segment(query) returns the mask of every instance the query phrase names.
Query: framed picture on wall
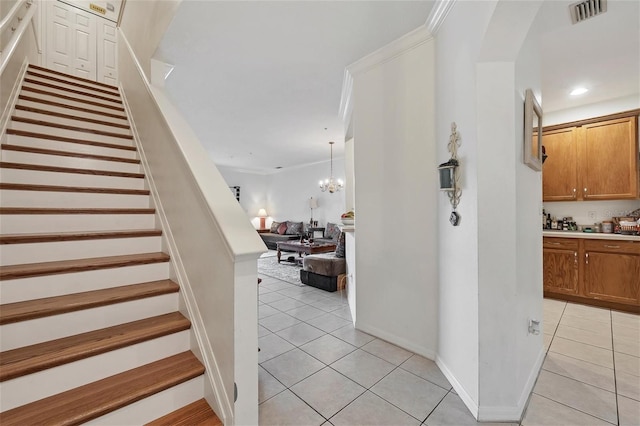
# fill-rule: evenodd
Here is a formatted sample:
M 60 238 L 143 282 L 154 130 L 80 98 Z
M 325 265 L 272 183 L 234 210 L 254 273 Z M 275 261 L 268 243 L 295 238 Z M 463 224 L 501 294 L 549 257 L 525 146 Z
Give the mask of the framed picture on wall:
M 542 171 L 542 110 L 531 89 L 525 91 L 524 119 L 524 154 L 523 159 L 524 163 L 532 169 L 538 171 Z

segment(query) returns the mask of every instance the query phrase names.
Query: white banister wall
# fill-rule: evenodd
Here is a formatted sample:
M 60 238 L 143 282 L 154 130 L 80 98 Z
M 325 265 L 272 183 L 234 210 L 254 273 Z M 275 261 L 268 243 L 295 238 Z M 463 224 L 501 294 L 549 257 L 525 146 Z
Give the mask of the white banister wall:
M 0 46 L 0 98 L 0 110 L 2 114 L 0 118 L 0 133 L 3 133 L 8 121 L 10 112 L 17 96 L 19 82 L 26 68 L 27 63 L 40 64 L 36 37 L 34 32 L 30 30 L 31 24 L 37 5 L 34 4 L 26 10 L 26 1 L 15 3 L 16 8 L 12 8 L 7 11 L 3 9 L 0 14 L 3 18 L 3 25 L 2 32 L 12 30 L 3 27 L 11 26 L 16 17 L 20 16 L 22 20 L 10 37 L 7 38 L 7 44 Z

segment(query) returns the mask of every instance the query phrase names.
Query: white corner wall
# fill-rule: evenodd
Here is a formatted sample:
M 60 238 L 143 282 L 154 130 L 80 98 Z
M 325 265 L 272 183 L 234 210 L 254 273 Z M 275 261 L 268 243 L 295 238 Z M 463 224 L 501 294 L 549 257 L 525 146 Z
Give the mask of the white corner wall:
M 541 175 L 522 164 L 524 89 L 531 88 L 540 96 L 540 73 L 535 34 L 529 32 L 541 2 L 499 2 L 456 2 L 437 35 L 438 103 L 438 140 L 448 140 L 450 122 L 455 121 L 461 134 L 462 199 L 459 210 L 462 215 L 462 224 L 454 229 L 446 221 L 451 210 L 447 199 L 440 199 L 440 335 L 438 362 L 471 412 L 481 421 L 519 421 L 543 360 L 542 337 L 527 333 L 528 319 L 542 317 L 542 297 Z M 444 145 L 438 149 L 443 162 L 449 157 Z
M 353 94 L 354 104 L 353 117 L 356 230 L 357 309 L 356 328 L 432 359 L 436 355 L 438 308 L 437 198 L 437 165 L 435 131 L 434 54 L 435 44 L 430 37 L 413 46 L 364 69 L 355 64 Z

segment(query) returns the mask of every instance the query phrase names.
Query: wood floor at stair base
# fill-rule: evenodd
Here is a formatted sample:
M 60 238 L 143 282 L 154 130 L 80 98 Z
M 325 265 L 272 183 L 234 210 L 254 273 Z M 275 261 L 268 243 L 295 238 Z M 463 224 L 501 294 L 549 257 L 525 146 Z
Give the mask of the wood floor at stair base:
M 213 411 L 205 399 L 204 398 L 179 409 L 147 424 L 144 426 L 222 426 L 222 422 Z
M 85 271 L 72 274 L 64 274 L 49 276 L 34 277 L 2 281 L 2 297 L 3 303 L 14 303 L 32 299 L 35 293 L 40 297 L 52 297 L 76 293 L 80 289 L 87 291 L 102 289 L 134 284 L 142 282 L 166 279 L 169 275 L 170 263 L 157 263 L 131 266 L 106 270 Z
M 178 310 L 178 293 L 173 293 L 140 300 L 137 300 L 80 311 L 15 323 L 7 324 L 0 326 L 0 351 L 4 351 L 57 339 L 129 322 L 140 320 L 149 317 L 167 314 Z
M 144 424 L 154 420 L 157 416 L 169 413 L 198 400 L 204 394 L 204 376 L 200 376 L 189 381 L 122 408 L 109 414 L 88 422 L 84 425 L 99 426 L 109 425 L 118 426 L 129 424 Z
M 191 352 L 185 352 L 178 355 L 163 359 L 157 362 L 70 390 L 0 414 L 0 422 L 3 426 L 14 425 L 49 424 L 64 425 L 81 424 L 113 412 L 128 405 L 132 409 L 133 403 L 173 387 L 175 392 L 176 386 L 202 376 L 204 368 Z M 139 420 L 130 417 L 120 424 L 137 424 Z M 202 394 L 202 387 L 200 387 L 200 397 Z
M 46 262 L 67 260 L 80 258 L 84 256 L 89 257 L 115 256 L 157 251 L 161 250 L 161 236 L 151 237 L 74 241 L 51 242 L 46 244 L 38 243 L 0 245 L 0 266 L 16 264 L 23 264 L 29 262 Z
M 51 368 L 25 376 L 9 380 L 2 383 L 3 392 L 0 400 L 3 411 L 27 404 L 108 377 L 182 352 L 189 349 L 189 330 L 179 332 L 150 340 Z M 39 384 L 36 389 L 31 384 L 35 382 Z M 82 374 L 77 373 L 82 370 Z

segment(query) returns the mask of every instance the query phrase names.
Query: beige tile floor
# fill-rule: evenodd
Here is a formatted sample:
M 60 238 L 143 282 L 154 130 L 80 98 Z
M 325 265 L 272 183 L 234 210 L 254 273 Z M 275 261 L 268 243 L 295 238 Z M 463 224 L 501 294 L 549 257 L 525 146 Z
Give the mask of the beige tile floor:
M 477 423 L 434 362 L 354 329 L 345 296 L 339 292 L 330 293 L 310 287 L 300 287 L 262 275 L 263 282 L 259 287 L 259 420 L 261 425 L 469 425 Z M 640 425 L 640 316 L 545 299 L 544 304 L 544 340 L 548 353 L 521 425 Z

